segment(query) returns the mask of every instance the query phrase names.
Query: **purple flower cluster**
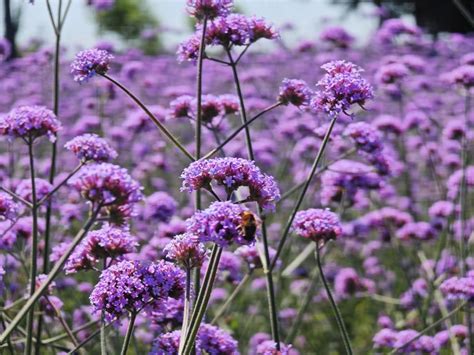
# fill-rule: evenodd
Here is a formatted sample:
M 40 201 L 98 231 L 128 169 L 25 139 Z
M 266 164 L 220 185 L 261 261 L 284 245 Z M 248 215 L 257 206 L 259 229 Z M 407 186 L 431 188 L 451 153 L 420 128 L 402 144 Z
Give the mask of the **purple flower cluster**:
M 278 32 L 262 18 L 256 17 L 249 17 L 239 14 L 231 14 L 224 17 L 218 17 L 208 24 L 206 31 L 205 41 L 207 46 L 222 46 L 228 49 L 234 46 L 247 46 L 252 44 L 261 39 L 268 39 L 270 40 L 278 38 Z M 195 34 L 181 44 L 178 49 L 178 60 L 183 61 L 188 60 L 195 61 L 197 60 L 202 29 L 199 25 Z
M 307 209 L 309 210 L 299 211 L 296 215 L 293 222 L 293 227 L 296 233 L 300 236 L 314 241 L 318 243 L 323 243 L 336 238 L 342 234 L 342 228 L 338 216 L 334 213 L 328 210 L 318 209 Z
M 134 204 L 142 199 L 141 187 L 136 181 L 132 179 L 125 169 L 113 164 L 105 163 L 100 164 L 92 164 L 87 166 L 76 176 L 71 179 L 69 184 L 82 194 L 84 198 L 96 204 L 104 206 L 118 205 L 120 206 Z
M 447 81 L 449 84 L 458 86 L 463 87 L 469 90 L 474 87 L 474 65 L 468 65 L 466 64 L 454 69 L 450 72 L 443 75 L 443 79 Z
M 321 196 L 321 200 L 324 205 L 328 205 L 333 202 L 337 203 L 344 201 L 347 205 L 352 206 L 362 198 L 361 194 L 363 190 L 372 190 L 379 189 L 382 185 L 382 180 L 380 176 L 373 172 L 372 168 L 360 162 L 345 160 L 340 160 L 332 165 L 330 170 L 324 172 L 321 178 L 322 185 Z
M 400 347 L 404 347 L 399 350 L 405 353 L 419 353 L 436 354 L 439 350 L 439 345 L 435 337 L 424 335 L 420 337 L 417 331 L 409 329 L 398 331 L 388 328 L 384 328 L 374 335 L 373 340 L 375 348 L 384 348 L 395 349 Z M 410 342 L 410 344 L 404 345 Z M 413 341 L 416 337 L 417 339 Z
M 19 205 L 15 202 L 11 196 L 3 192 L 0 192 L 0 220 L 9 220 L 13 221 L 17 216 L 19 209 Z
M 306 83 L 302 80 L 292 79 L 284 79 L 280 88 L 279 96 L 278 97 L 278 101 L 285 105 L 291 104 L 297 107 L 305 106 L 309 105 L 312 94 L 313 94 Z
M 357 148 L 367 153 L 375 153 L 380 152 L 383 148 L 382 137 L 379 131 L 369 124 L 365 122 L 356 122 L 356 123 L 349 124 L 344 132 L 344 134 L 352 139 L 356 145 Z
M 108 162 L 116 158 L 118 154 L 109 144 L 104 138 L 102 138 L 95 134 L 84 134 L 74 138 L 65 144 L 65 148 L 75 154 L 77 158 L 83 161 Z
M 206 189 L 210 189 L 213 181 L 224 187 L 228 196 L 241 187 L 247 187 L 250 193 L 245 201 L 256 201 L 262 209 L 266 209 L 273 210 L 280 197 L 280 193 L 274 178 L 261 172 L 259 168 L 252 162 L 241 158 L 231 158 L 227 157 L 204 160 L 200 160 L 192 163 L 185 169 L 181 175 L 183 182 L 181 190 L 191 192 L 202 188 Z
M 46 135 L 48 136 L 50 141 L 54 142 L 56 138 L 55 134 L 61 129 L 61 125 L 52 111 L 42 106 L 21 106 L 12 110 L 7 114 L 0 117 L 0 134 L 5 135 L 11 138 L 21 138 L 27 142 L 30 143 L 37 138 Z
M 136 238 L 130 234 L 129 228 L 119 228 L 107 225 L 96 231 L 89 232 L 85 238 L 74 251 L 72 255 L 68 259 L 64 268 L 67 274 L 76 272 L 82 270 L 93 269 L 101 259 L 105 259 L 109 258 L 118 260 L 124 255 L 130 253 L 135 252 L 138 245 Z
M 336 47 L 345 49 L 350 47 L 354 41 L 354 37 L 347 32 L 344 28 L 340 27 L 328 27 L 321 33 L 320 38 L 322 41 L 327 42 L 332 44 Z
M 165 192 L 156 192 L 146 198 L 146 204 L 144 208 L 142 213 L 142 217 L 146 220 L 152 220 L 165 223 L 169 222 L 176 211 L 178 206 L 176 200 L 172 196 Z
M 167 259 L 171 260 L 187 269 L 191 269 L 202 265 L 207 256 L 207 251 L 202 243 L 199 242 L 198 237 L 192 234 L 186 233 L 184 234 L 177 235 L 165 246 L 164 251 Z
M 169 297 L 178 298 L 182 295 L 184 288 L 184 273 L 172 264 L 164 261 L 152 263 L 142 263 L 137 261 L 133 262 L 124 260 L 103 271 L 100 276 L 100 280 L 94 288 L 90 296 L 90 300 L 95 312 L 104 311 L 106 320 L 111 321 L 122 316 L 126 311 L 130 312 L 137 313 L 146 307 L 152 307 L 158 305 Z
M 252 213 L 247 208 L 242 205 L 234 204 L 230 202 L 214 202 L 205 210 L 196 212 L 191 218 L 187 220 L 187 231 L 197 236 L 200 242 L 213 242 L 223 247 L 227 247 L 235 243 L 242 245 L 250 245 L 254 243 L 256 237 L 255 233 L 249 235 L 245 230 L 243 223 L 243 217 L 244 213 Z
M 101 49 L 94 48 L 92 49 L 82 51 L 77 54 L 75 59 L 71 65 L 71 74 L 73 74 L 75 81 L 81 83 L 85 82 L 97 74 L 101 75 L 106 74 L 110 67 L 110 62 L 113 58 L 113 56 L 105 50 Z
M 202 324 L 199 329 L 196 340 L 196 355 L 206 354 L 210 354 L 219 355 L 217 354 L 239 355 L 238 346 L 237 341 L 225 331 L 215 326 L 208 324 Z M 149 355 L 177 355 L 181 333 L 180 331 L 175 331 L 162 334 L 154 340 L 152 349 Z
M 312 101 L 312 105 L 315 110 L 324 112 L 333 117 L 343 113 L 350 116 L 348 112 L 352 106 L 356 104 L 363 107 L 367 99 L 373 98 L 373 90 L 371 86 L 361 75 L 363 69 L 350 62 L 342 61 L 334 61 L 324 64 L 321 68 L 326 71 L 325 77 L 316 84 L 320 87 Z
M 440 285 L 440 290 L 450 299 L 458 299 L 472 302 L 474 299 L 474 273 L 470 272 L 466 277 L 453 277 L 446 280 Z
M 334 280 L 334 288 L 335 294 L 338 299 L 345 299 L 361 293 L 370 293 L 375 291 L 375 285 L 373 281 L 369 279 L 363 278 L 358 275 L 355 269 L 351 268 L 341 268 L 338 272 Z
M 203 20 L 205 18 L 212 20 L 213 19 L 220 16 L 227 16 L 231 12 L 233 5 L 233 0 L 187 0 L 187 9 L 190 15 L 194 17 L 199 20 Z
M 32 182 L 31 179 L 25 179 L 20 182 L 16 188 L 16 194 L 18 195 L 28 202 L 32 202 L 33 200 Z M 37 201 L 41 200 L 43 198 L 51 192 L 53 188 L 51 184 L 47 181 L 39 178 L 35 178 L 36 197 Z

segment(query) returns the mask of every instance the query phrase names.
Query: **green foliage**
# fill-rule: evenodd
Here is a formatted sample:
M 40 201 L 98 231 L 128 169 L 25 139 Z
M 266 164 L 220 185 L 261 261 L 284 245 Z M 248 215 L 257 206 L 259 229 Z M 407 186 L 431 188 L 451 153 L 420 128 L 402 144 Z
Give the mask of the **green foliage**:
M 135 42 L 134 44 L 143 49 L 146 54 L 154 54 L 158 52 L 161 46 L 158 37 L 144 39 L 140 35 L 146 30 L 158 27 L 158 21 L 149 9 L 145 1 L 127 0 L 116 0 L 114 6 L 109 10 L 96 12 L 96 19 L 99 26 L 99 31 L 104 32 L 113 32 L 117 34 L 125 40 L 131 42 Z

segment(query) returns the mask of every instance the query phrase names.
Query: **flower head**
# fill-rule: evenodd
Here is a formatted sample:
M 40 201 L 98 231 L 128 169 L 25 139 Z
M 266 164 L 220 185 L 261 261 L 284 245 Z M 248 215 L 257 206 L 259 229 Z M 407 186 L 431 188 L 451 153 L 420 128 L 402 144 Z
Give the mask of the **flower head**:
M 91 269 L 95 267 L 99 260 L 108 258 L 119 259 L 124 255 L 130 253 L 135 252 L 138 244 L 136 238 L 130 234 L 128 228 L 119 228 L 107 225 L 96 231 L 89 232 L 85 238 L 74 251 L 67 261 L 64 268 L 67 274 L 76 272 L 82 270 Z
M 141 187 L 136 181 L 132 179 L 125 169 L 113 164 L 105 163 L 100 164 L 94 164 L 86 166 L 79 174 L 71 179 L 69 184 L 82 194 L 87 200 L 104 206 L 121 205 L 121 206 L 138 202 L 142 199 Z
M 220 16 L 224 17 L 228 15 L 232 9 L 233 5 L 233 0 L 187 0 L 187 9 L 189 14 L 199 20 L 203 20 L 204 18 L 213 19 Z
M 187 226 L 188 232 L 196 235 L 200 242 L 213 242 L 223 247 L 226 247 L 234 243 L 242 245 L 247 245 L 252 244 L 255 240 L 255 230 L 251 233 L 247 233 L 244 226 L 244 214 L 251 213 L 247 208 L 242 205 L 234 204 L 230 202 L 214 202 L 210 207 L 202 211 L 197 211 L 192 217 L 187 220 Z
M 9 220 L 13 221 L 17 216 L 19 208 L 18 204 L 15 202 L 11 196 L 3 192 L 0 192 L 0 220 Z
M 383 148 L 382 137 L 379 131 L 369 124 L 365 122 L 356 122 L 349 125 L 344 132 L 345 135 L 350 137 L 355 143 L 357 148 L 367 153 L 373 153 L 380 152 Z
M 0 134 L 8 136 L 11 138 L 21 138 L 29 142 L 30 142 L 41 136 L 47 135 L 52 143 L 56 139 L 55 134 L 61 129 L 61 125 L 52 111 L 42 106 L 21 106 L 11 110 L 6 116 L 0 116 Z
M 18 185 L 16 189 L 16 193 L 25 200 L 29 202 L 33 202 L 33 195 L 32 184 L 31 179 L 23 179 Z M 51 192 L 53 188 L 51 184 L 46 180 L 38 178 L 35 178 L 36 201 L 39 201 Z
M 291 345 L 287 345 L 282 343 L 280 343 L 280 350 L 277 350 L 276 344 L 275 341 L 271 340 L 265 340 L 258 345 L 256 349 L 256 355 L 291 355 L 292 353 L 291 351 L 292 347 Z
M 354 41 L 354 37 L 347 32 L 344 28 L 340 27 L 329 27 L 323 31 L 320 37 L 322 41 L 326 42 L 331 43 L 335 46 L 341 48 L 348 48 Z
M 278 101 L 285 105 L 291 104 L 297 106 L 297 107 L 309 105 L 312 93 L 305 81 L 293 79 L 284 79 L 280 88 L 280 92 L 278 97 Z
M 449 299 L 456 299 L 468 301 L 472 302 L 474 299 L 474 275 L 471 273 L 464 277 L 452 277 L 444 281 L 440 286 L 441 292 L 445 294 Z
M 244 159 L 226 157 L 228 158 L 218 158 L 206 160 L 200 160 L 192 163 L 185 169 L 181 175 L 183 182 L 181 190 L 189 192 L 203 188 L 209 189 L 212 181 L 220 185 L 224 187 L 228 195 L 240 187 L 247 187 L 249 190 L 249 194 L 245 201 L 256 201 L 262 208 L 273 210 L 276 202 L 280 197 L 280 193 L 274 178 L 261 172 L 259 168 L 252 162 Z
M 182 295 L 184 288 L 184 273 L 172 264 L 164 261 L 147 264 L 136 261 L 135 262 L 124 260 L 110 267 L 101 273 L 99 281 L 92 292 L 90 298 L 91 303 L 95 311 L 104 311 L 106 320 L 110 321 L 121 316 L 127 311 L 137 313 L 146 307 L 151 307 L 156 306 L 168 297 L 178 298 Z
M 373 91 L 372 87 L 361 75 L 362 69 L 351 62 L 339 61 L 332 61 L 322 66 L 326 73 L 323 79 L 316 84 L 320 89 L 316 94 L 312 101 L 312 105 L 315 110 L 324 112 L 333 117 L 343 113 L 350 115 L 348 112 L 352 105 L 356 104 L 363 107 L 367 99 L 373 98 Z
M 466 89 L 470 89 L 474 87 L 474 65 L 466 65 L 461 66 L 442 76 L 443 79 L 450 84 L 466 88 Z
M 73 75 L 75 81 L 81 83 L 85 82 L 97 74 L 106 74 L 110 67 L 110 62 L 113 58 L 113 56 L 105 50 L 95 48 L 93 49 L 85 50 L 78 53 L 75 59 L 71 65 L 71 72 Z
M 153 220 L 166 223 L 170 221 L 172 217 L 175 213 L 177 208 L 177 203 L 175 199 L 166 192 L 156 192 L 146 198 L 146 204 L 143 211 L 143 217 L 147 220 Z
M 195 267 L 200 267 L 206 258 L 207 252 L 203 244 L 199 242 L 198 237 L 192 234 L 187 233 L 183 234 L 177 235 L 165 246 L 164 251 L 166 258 L 179 264 L 188 269 L 191 269 Z
M 74 153 L 80 160 L 84 161 L 107 162 L 116 158 L 117 157 L 117 153 L 109 144 L 104 138 L 102 138 L 95 134 L 84 134 L 74 138 L 65 144 L 65 148 L 70 151 Z
M 309 210 L 300 211 L 296 214 L 293 223 L 293 227 L 296 233 L 302 237 L 307 238 L 316 242 L 325 242 L 332 239 L 335 239 L 342 234 L 342 228 L 338 216 L 334 213 L 328 210 L 318 209 L 307 209 Z

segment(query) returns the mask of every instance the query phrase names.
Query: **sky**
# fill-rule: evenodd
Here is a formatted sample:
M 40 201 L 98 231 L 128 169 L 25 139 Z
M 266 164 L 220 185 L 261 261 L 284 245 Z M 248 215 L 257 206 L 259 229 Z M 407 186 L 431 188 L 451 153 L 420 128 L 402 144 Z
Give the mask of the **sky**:
M 278 28 L 291 23 L 294 29 L 283 31 L 282 38 L 289 44 L 294 43 L 302 39 L 316 39 L 323 28 L 328 25 L 340 25 L 361 41 L 377 27 L 377 20 L 371 15 L 376 9 L 370 4 L 365 4 L 358 9 L 347 14 L 344 6 L 331 4 L 331 0 L 235 0 L 235 4 L 248 15 L 256 15 L 264 17 L 271 22 Z M 116 36 L 109 34 L 98 34 L 97 26 L 94 20 L 94 10 L 86 5 L 86 0 L 73 0 L 63 32 L 62 43 L 75 50 L 91 47 L 99 40 L 109 40 L 121 44 Z M 150 9 L 163 26 L 173 30 L 173 34 L 162 35 L 163 42 L 168 49 L 174 50 L 179 42 L 189 34 L 189 30 L 185 8 L 186 0 L 138 0 L 147 2 Z M 54 38 L 46 7 L 46 0 L 36 0 L 34 5 L 29 4 L 27 0 L 13 0 L 14 6 L 22 6 L 22 21 L 18 37 L 20 44 L 24 44 L 33 38 L 38 38 L 48 43 L 53 43 Z M 54 10 L 60 0 L 50 0 Z

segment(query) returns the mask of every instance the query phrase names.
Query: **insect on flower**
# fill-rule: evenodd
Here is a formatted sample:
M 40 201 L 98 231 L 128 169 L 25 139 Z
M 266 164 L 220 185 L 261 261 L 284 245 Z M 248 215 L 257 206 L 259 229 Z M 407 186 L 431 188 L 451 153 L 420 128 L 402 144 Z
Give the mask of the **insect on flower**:
M 241 213 L 241 215 L 242 221 L 240 225 L 241 231 L 244 236 L 244 239 L 250 241 L 254 240 L 258 227 L 261 223 L 261 221 L 255 215 L 255 214 L 250 211 L 245 211 Z

